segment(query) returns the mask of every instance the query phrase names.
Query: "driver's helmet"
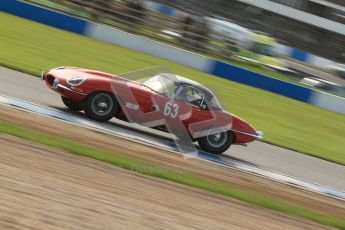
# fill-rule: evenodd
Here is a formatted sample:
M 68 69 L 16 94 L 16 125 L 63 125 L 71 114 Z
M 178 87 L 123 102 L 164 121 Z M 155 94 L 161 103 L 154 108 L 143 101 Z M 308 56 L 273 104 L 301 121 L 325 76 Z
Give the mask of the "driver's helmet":
M 184 86 L 180 86 L 177 90 L 177 93 L 176 98 L 179 99 L 183 100 L 187 102 L 191 101 L 192 99 L 190 95 L 188 95 L 189 89 L 189 88 Z

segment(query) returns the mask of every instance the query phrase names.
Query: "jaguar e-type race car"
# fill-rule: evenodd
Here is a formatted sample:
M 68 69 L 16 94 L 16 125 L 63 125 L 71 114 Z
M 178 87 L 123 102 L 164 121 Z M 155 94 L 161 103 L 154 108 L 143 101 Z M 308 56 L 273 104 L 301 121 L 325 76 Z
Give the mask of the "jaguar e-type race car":
M 255 128 L 239 117 L 223 110 L 213 92 L 201 84 L 186 78 L 167 73 L 156 73 L 139 80 L 131 80 L 127 78 L 97 71 L 73 67 L 58 67 L 46 73 L 43 72 L 41 77 L 50 89 L 60 94 L 63 102 L 68 108 L 74 111 L 84 111 L 88 118 L 102 122 L 108 121 L 114 117 L 123 120 L 166 131 L 174 134 L 179 138 L 185 140 L 189 139 L 192 143 L 197 141 L 201 149 L 210 153 L 219 154 L 227 150 L 233 144 L 244 144 L 262 138 L 263 132 L 254 130 Z

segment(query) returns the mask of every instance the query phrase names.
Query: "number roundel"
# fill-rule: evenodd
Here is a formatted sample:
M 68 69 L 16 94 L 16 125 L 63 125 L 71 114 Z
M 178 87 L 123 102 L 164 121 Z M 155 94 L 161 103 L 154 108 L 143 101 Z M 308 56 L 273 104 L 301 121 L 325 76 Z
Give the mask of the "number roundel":
M 179 105 L 171 102 L 167 102 L 165 105 L 163 112 L 164 116 L 168 117 L 175 118 L 178 116 L 179 110 Z

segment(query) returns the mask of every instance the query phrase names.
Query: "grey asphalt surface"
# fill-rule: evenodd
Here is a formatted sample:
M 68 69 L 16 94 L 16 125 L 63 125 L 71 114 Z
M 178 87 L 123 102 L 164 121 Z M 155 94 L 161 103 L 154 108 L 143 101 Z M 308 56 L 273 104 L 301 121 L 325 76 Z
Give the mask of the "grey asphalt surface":
M 250 143 L 247 147 L 241 146 L 233 146 L 224 154 L 230 157 L 250 164 L 305 180 L 331 187 L 345 191 L 345 167 L 337 164 L 299 153 L 262 142 Z M 60 96 L 48 89 L 44 83 L 39 78 L 8 69 L 0 67 L 0 94 L 20 99 L 44 106 L 65 110 L 65 107 L 61 101 Z M 131 129 L 138 129 L 138 132 L 149 132 L 153 135 L 157 135 L 167 136 L 157 131 L 150 131 L 146 128 L 141 128 L 136 125 L 118 121 L 112 120 L 113 125 L 126 126 Z

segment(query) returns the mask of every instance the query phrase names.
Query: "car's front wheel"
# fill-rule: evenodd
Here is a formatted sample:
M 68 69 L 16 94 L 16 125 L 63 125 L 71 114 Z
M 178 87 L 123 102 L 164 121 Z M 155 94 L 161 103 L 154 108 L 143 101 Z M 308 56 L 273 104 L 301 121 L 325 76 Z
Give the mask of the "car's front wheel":
M 77 112 L 83 110 L 83 106 L 82 103 L 75 101 L 74 101 L 69 98 L 62 96 L 61 97 L 61 98 L 65 106 L 72 110 Z
M 204 151 L 215 154 L 220 154 L 224 152 L 230 147 L 234 140 L 234 135 L 231 131 L 215 132 L 211 129 L 208 132 L 207 136 L 202 137 L 198 139 L 198 141 L 200 148 Z
M 97 92 L 92 94 L 85 100 L 84 105 L 84 109 L 86 116 L 90 118 L 91 119 L 98 121 L 103 122 L 110 120 L 119 110 L 119 105 L 117 101 L 113 95 L 109 93 L 103 92 Z

